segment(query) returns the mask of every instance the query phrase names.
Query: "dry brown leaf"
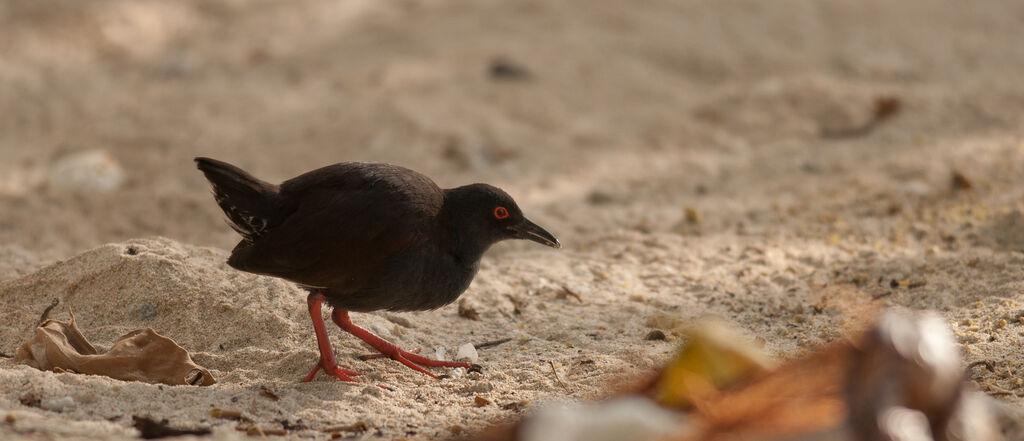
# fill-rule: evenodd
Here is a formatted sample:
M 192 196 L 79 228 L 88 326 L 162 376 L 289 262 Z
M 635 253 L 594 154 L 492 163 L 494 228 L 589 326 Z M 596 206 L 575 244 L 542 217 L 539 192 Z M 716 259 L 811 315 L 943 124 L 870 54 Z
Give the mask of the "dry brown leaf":
M 736 437 L 749 436 L 757 439 L 778 437 L 823 431 L 840 425 L 846 416 L 846 408 L 843 399 L 844 374 L 850 347 L 843 343 L 837 343 L 805 358 L 790 362 L 773 371 L 758 375 L 745 383 L 704 399 L 696 404 L 696 410 L 692 415 L 702 420 L 704 430 L 700 440 L 732 439 Z
M 69 308 L 70 321 L 65 323 L 50 318 L 39 325 L 33 338 L 23 343 L 17 350 L 14 360 L 42 370 L 65 371 L 94 375 L 101 375 L 121 380 L 174 385 L 193 385 L 208 386 L 216 382 L 208 370 L 195 364 L 186 351 L 172 340 L 157 333 L 151 328 L 135 330 L 118 338 L 110 350 L 100 354 L 89 342 L 76 326 L 74 317 Z

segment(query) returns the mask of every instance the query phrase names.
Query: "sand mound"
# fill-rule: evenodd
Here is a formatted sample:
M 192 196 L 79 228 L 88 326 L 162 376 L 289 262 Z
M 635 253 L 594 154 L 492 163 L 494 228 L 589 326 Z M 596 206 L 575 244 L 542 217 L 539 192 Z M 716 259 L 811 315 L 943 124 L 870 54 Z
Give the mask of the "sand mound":
M 455 304 L 434 312 L 410 314 L 354 314 L 355 321 L 410 349 L 419 346 L 433 356 L 440 345 L 451 358 L 459 345 L 469 342 L 477 344 L 509 335 L 514 340 L 480 351 L 486 372 L 466 374 L 463 370 L 437 371 L 454 377 L 438 381 L 404 369 L 388 360 L 360 361 L 354 357 L 369 352 L 365 346 L 331 326 L 329 330 L 341 363 L 364 374 L 354 385 L 319 377 L 312 384 L 298 381 L 316 361 L 315 341 L 305 310 L 305 292 L 286 281 L 239 272 L 225 265 L 226 251 L 183 245 L 161 237 L 104 245 L 18 278 L 0 282 L 0 319 L 9 324 L 0 330 L 0 350 L 11 354 L 31 333 L 54 298 L 61 303 L 48 314 L 65 320 L 70 305 L 84 334 L 100 349 L 108 348 L 119 335 L 134 329 L 150 327 L 178 342 L 219 380 L 210 388 L 160 386 L 100 377 L 39 371 L 0 359 L 0 388 L 12 392 L 0 395 L 0 408 L 14 409 L 16 432 L 27 433 L 57 421 L 93 421 L 62 425 L 61 435 L 134 436 L 129 427 L 132 415 L 150 415 L 184 427 L 234 425 L 232 421 L 212 419 L 208 414 L 213 407 L 237 410 L 268 429 L 286 427 L 297 433 L 359 422 L 389 437 L 415 432 L 419 426 L 433 426 L 430 437 L 450 434 L 437 428 L 437 419 L 457 422 L 465 428 L 481 427 L 501 414 L 515 413 L 524 406 L 499 407 L 540 397 L 561 388 L 539 356 L 546 354 L 567 360 L 584 352 L 554 341 L 575 340 L 541 325 L 525 332 L 519 318 L 545 306 L 527 297 L 553 295 L 561 288 L 546 278 L 570 272 L 567 259 L 554 264 L 514 264 L 509 260 L 485 265 L 485 285 L 471 304 L 483 319 L 475 321 L 459 317 Z M 600 366 L 626 366 L 625 361 L 594 353 L 583 370 L 590 373 L 575 389 L 593 393 L 604 388 L 606 374 L 592 372 Z M 571 329 L 591 329 L 596 325 L 576 319 Z M 478 408 L 474 400 L 479 394 L 495 404 Z
M 224 263 L 226 256 L 222 251 L 185 246 L 166 239 L 145 239 L 101 246 L 65 261 L 53 264 L 31 275 L 6 282 L 1 286 L 4 320 L 13 325 L 0 331 L 0 342 L 7 348 L 28 334 L 38 321 L 40 314 L 54 298 L 75 311 L 82 329 L 99 341 L 108 341 L 132 329 L 151 327 L 173 339 L 192 351 L 203 352 L 250 346 L 276 351 L 283 350 L 297 343 L 305 328 L 297 325 L 303 321 L 302 303 L 305 296 L 300 290 L 283 281 L 250 275 L 233 270 Z M 61 314 L 65 307 L 54 309 L 54 314 Z

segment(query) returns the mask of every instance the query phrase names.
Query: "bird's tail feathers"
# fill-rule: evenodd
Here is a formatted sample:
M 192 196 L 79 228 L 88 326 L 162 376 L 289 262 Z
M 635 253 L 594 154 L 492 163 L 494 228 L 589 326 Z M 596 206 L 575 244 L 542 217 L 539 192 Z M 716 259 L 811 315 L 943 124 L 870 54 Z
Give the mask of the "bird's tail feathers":
M 247 240 L 251 241 L 262 234 L 271 226 L 278 193 L 278 187 L 258 179 L 247 172 L 231 164 L 205 157 L 195 158 L 198 169 L 202 171 L 211 184 L 216 201 L 226 215 L 228 224 Z

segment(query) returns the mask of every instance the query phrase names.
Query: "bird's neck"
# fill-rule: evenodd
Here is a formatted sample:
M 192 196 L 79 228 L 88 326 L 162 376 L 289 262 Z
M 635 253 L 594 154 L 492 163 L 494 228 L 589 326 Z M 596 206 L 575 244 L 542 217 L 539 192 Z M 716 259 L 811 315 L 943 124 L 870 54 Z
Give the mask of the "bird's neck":
M 446 190 L 446 201 L 440 217 L 442 233 L 442 248 L 446 249 L 460 264 L 468 268 L 477 266 L 484 253 L 493 245 L 493 241 L 479 225 L 475 225 L 464 215 L 459 214 L 463 211 L 458 197 L 451 196 L 463 188 L 460 188 Z
M 483 242 L 476 242 L 462 234 L 458 232 L 454 232 L 452 246 L 450 251 L 459 263 L 467 267 L 473 266 L 477 265 L 491 244 Z

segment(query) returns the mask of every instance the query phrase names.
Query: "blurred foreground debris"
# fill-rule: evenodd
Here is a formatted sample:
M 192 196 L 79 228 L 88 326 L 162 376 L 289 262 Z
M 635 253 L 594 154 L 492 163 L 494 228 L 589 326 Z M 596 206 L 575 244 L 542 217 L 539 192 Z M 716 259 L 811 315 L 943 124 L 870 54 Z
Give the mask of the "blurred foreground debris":
M 988 441 L 1001 439 L 983 396 L 964 389 L 965 370 L 959 356 L 959 349 L 944 319 L 934 314 L 914 314 L 906 310 L 894 309 L 886 312 L 853 352 L 847 380 L 846 396 L 849 412 L 850 425 L 858 440 L 883 440 Z
M 105 376 L 121 380 L 174 385 L 191 385 L 206 386 L 214 384 L 215 380 L 208 370 L 195 364 L 187 352 L 172 340 L 157 333 L 151 328 L 132 331 L 120 337 L 108 351 L 100 354 L 77 328 L 74 316 L 69 307 L 70 320 L 65 323 L 48 318 L 37 327 L 33 338 L 23 343 L 17 350 L 15 360 L 41 370 L 51 370 L 57 372 L 69 372 Z
M 659 439 L 690 431 L 687 422 L 676 413 L 657 405 L 649 399 L 639 396 L 625 396 L 600 403 L 587 405 L 571 404 L 549 406 L 526 420 L 520 430 L 518 439 L 525 441 L 614 441 Z
M 694 327 L 686 336 L 687 343 L 661 373 L 642 387 L 590 405 L 545 406 L 513 426 L 496 427 L 472 439 L 480 441 L 609 440 L 662 440 L 685 441 L 741 440 L 863 441 L 1002 441 L 995 415 L 999 413 L 999 405 L 985 395 L 968 389 L 958 348 L 943 318 L 936 315 L 896 309 L 884 312 L 873 327 L 852 341 L 838 342 L 809 355 L 772 368 L 760 350 L 720 322 L 706 322 Z
M 211 434 L 211 430 L 207 428 L 191 429 L 182 429 L 171 427 L 166 419 L 159 421 L 147 416 L 133 416 L 133 426 L 139 431 L 141 439 L 156 439 L 168 437 L 175 437 L 188 435 L 199 436 L 207 435 Z
M 748 343 L 733 329 L 718 321 L 710 321 L 699 327 L 690 328 L 685 335 L 687 343 L 673 361 L 668 364 L 656 382 L 650 394 L 661 405 L 672 408 L 687 408 L 718 394 L 719 390 L 736 382 L 771 369 L 774 365 L 761 350 Z

